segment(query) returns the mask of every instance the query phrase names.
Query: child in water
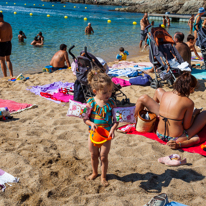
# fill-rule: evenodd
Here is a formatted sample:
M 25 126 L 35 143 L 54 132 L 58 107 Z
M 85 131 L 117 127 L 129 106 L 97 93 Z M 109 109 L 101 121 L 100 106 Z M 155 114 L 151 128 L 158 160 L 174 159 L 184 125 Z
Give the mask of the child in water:
M 128 55 L 129 55 L 129 52 L 124 50 L 124 49 L 125 48 L 121 47 L 119 48 L 120 54 L 117 55 L 116 58 L 117 59 L 120 61 L 123 60 L 125 61 L 126 60 Z
M 109 131 L 109 135 L 113 139 L 115 135 L 114 133 L 119 123 L 112 123 L 112 109 L 116 107 L 114 100 L 110 98 L 112 94 L 113 90 L 113 83 L 110 77 L 106 73 L 102 73 L 91 70 L 88 75 L 88 81 L 91 87 L 95 97 L 89 98 L 87 102 L 87 106 L 91 107 L 92 111 L 90 117 L 83 121 L 89 126 L 89 129 L 94 131 L 98 126 L 100 126 Z M 89 150 L 91 154 L 91 160 L 93 173 L 86 179 L 90 180 L 94 180 L 98 175 L 98 159 L 100 156 L 101 164 L 101 182 L 104 187 L 109 185 L 106 179 L 106 175 L 108 167 L 108 154 L 110 150 L 111 141 L 106 141 L 101 147 L 101 149 L 93 145 L 89 137 L 88 142 L 89 140 Z

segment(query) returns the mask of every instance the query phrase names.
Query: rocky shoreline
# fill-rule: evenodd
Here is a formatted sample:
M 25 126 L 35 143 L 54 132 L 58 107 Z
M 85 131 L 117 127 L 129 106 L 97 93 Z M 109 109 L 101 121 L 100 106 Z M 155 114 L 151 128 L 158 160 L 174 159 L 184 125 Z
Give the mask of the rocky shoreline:
M 69 2 L 74 3 L 93 4 L 104 5 L 108 5 L 125 6 L 122 8 L 116 8 L 115 11 L 131 12 L 140 13 L 148 12 L 151 13 L 156 13 L 163 14 L 167 12 L 178 14 L 196 14 L 199 8 L 202 7 L 206 7 L 206 1 L 204 0 L 152 0 L 154 1 L 148 0 L 97 0 L 43 0 L 41 1 L 53 2 L 57 1 L 63 3 Z

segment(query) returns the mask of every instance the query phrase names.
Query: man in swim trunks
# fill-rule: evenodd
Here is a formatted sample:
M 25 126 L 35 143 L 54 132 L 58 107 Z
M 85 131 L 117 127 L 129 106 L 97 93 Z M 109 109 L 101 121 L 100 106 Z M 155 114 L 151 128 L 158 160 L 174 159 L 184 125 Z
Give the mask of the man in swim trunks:
M 202 8 L 199 8 L 198 13 L 195 17 L 194 20 L 194 25 L 193 29 L 195 38 L 195 42 L 197 38 L 197 31 L 195 30 L 195 26 L 198 31 L 202 26 L 202 19 L 201 18 L 205 12 L 205 11 L 204 7 L 200 7 Z
M 18 37 L 19 42 L 24 42 L 24 39 L 26 39 L 26 36 L 23 31 L 20 31 Z
M 176 32 L 174 36 L 174 40 L 176 45 L 175 46 L 175 47 L 178 51 L 180 55 L 183 59 L 183 60 L 187 62 L 191 65 L 191 53 L 190 49 L 187 44 L 183 42 L 184 38 L 184 34 L 180 32 Z
M 140 20 L 140 25 L 141 29 L 140 36 L 141 34 L 139 46 L 141 49 L 142 45 L 142 42 L 146 40 L 145 39 L 147 35 L 148 31 L 146 30 L 145 32 L 145 28 L 149 25 L 148 16 L 148 15 L 149 14 L 145 13 L 143 18 Z
M 66 50 L 67 49 L 67 45 L 63 44 L 60 45 L 60 49 L 59 51 L 55 53 L 50 62 L 50 64 L 53 68 L 52 67 L 53 71 L 55 71 L 61 68 L 69 68 L 71 66 L 69 61 L 68 54 Z M 67 65 L 66 67 L 65 62 L 65 60 Z
M 164 15 L 163 17 L 163 24 L 166 28 L 166 26 L 167 21 Z
M 94 33 L 92 26 L 91 28 L 91 23 L 88 23 L 88 25 L 85 29 L 85 34 L 91 34 L 93 32 Z
M 5 62 L 6 61 L 8 69 L 9 69 L 10 75 L 12 78 L 13 76 L 13 71 L 12 64 L 10 60 L 10 58 L 12 46 L 11 42 L 12 38 L 12 29 L 11 25 L 3 20 L 3 15 L 4 14 L 0 13 L 0 61 L 2 70 L 4 77 L 7 77 L 7 70 Z

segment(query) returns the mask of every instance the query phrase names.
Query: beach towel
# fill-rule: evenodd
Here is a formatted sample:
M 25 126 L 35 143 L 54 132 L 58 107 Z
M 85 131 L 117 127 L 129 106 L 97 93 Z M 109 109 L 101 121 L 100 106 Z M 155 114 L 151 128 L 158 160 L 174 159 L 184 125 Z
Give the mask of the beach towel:
M 206 79 L 206 70 L 196 69 L 193 68 L 191 74 L 197 78 L 195 79 Z
M 206 144 L 206 125 L 198 134 L 199 138 L 200 136 L 201 141 L 200 143 L 194 146 L 187 148 L 181 148 L 181 150 L 186 151 L 192 153 L 197 153 L 201 155 L 206 156 L 206 151 L 202 150 L 200 145 L 205 142 Z M 132 127 L 130 127 L 130 131 L 128 132 L 127 133 L 127 134 L 131 134 L 144 136 L 153 140 L 155 140 L 159 142 L 160 143 L 165 145 L 167 142 L 162 141 L 164 140 L 159 139 L 155 133 L 143 133 L 136 131 L 135 126 L 136 125 L 132 125 Z M 117 130 L 121 129 L 125 129 L 123 128 L 128 127 L 128 125 L 126 125 L 121 127 Z
M 25 103 L 18 103 L 14 101 L 8 100 L 0 99 L 0 107 L 6 107 L 8 108 L 10 113 L 13 114 L 21 112 L 25 110 L 28 110 L 29 109 L 38 107 L 39 106 Z
M 124 87 L 132 85 L 131 84 L 129 81 L 122 79 L 114 77 L 115 78 L 112 78 L 113 83 L 116 84 L 120 84 L 121 87 Z
M 42 92 L 43 93 L 47 93 L 51 95 L 55 94 L 53 93 L 58 93 L 58 90 L 62 88 L 65 88 L 74 87 L 74 83 L 67 83 L 69 82 L 64 83 L 60 81 L 58 82 L 56 82 L 49 84 L 41 86 L 35 86 L 29 87 L 26 89 L 37 95 L 42 96 L 40 93 Z M 50 98 L 46 98 L 49 100 L 57 103 L 61 103 L 61 101 L 58 101 Z
M 197 57 L 191 57 L 191 61 L 198 62 L 202 62 L 203 60 L 202 56 L 200 61 Z
M 153 64 L 149 62 L 141 62 L 135 63 L 132 61 L 121 61 L 117 63 L 112 66 L 111 68 L 116 69 L 121 69 L 135 67 L 135 66 L 142 67 L 153 67 Z
M 123 69 L 109 69 L 108 75 L 110 76 L 117 77 L 125 76 L 126 77 L 136 77 L 138 74 L 137 68 L 134 69 L 130 68 L 127 68 Z
M 41 92 L 40 95 L 46 98 L 51 98 L 53 100 L 63 102 L 69 102 L 69 100 L 73 100 L 73 95 L 60 93 L 60 92 L 52 94 Z
M 19 182 L 19 178 L 17 178 L 6 172 L 0 169 L 0 186 L 2 191 L 5 191 L 6 187 L 7 186 L 4 184 L 8 183 L 6 184 L 11 183 L 15 183 Z M 8 184 L 11 186 L 13 185 Z

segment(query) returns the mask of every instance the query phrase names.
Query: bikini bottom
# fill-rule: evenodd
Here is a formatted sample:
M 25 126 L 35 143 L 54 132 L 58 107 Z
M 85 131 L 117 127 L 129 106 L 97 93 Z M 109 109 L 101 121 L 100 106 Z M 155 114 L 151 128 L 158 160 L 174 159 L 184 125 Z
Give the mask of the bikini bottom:
M 156 133 L 159 139 L 163 140 L 163 141 L 167 142 L 171 140 L 177 141 L 176 140 L 180 137 L 172 137 L 165 135 L 160 134 L 158 131 Z M 188 138 L 186 139 L 189 139 L 189 136 L 186 130 L 184 130 L 182 135 L 180 136 L 184 135 Z

